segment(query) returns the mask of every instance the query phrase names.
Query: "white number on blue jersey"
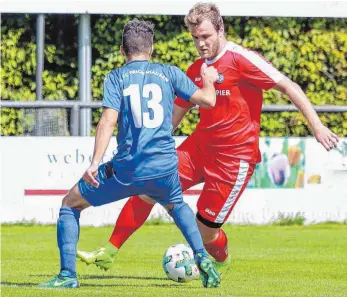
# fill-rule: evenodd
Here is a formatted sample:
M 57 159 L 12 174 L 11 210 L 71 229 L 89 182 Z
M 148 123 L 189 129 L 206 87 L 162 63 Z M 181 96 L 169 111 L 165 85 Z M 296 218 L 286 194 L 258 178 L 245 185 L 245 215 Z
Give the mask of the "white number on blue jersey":
M 153 117 L 151 120 L 149 112 L 142 112 L 141 107 L 141 100 L 139 84 L 132 84 L 127 88 L 123 90 L 123 96 L 130 96 L 130 102 L 132 114 L 134 122 L 136 128 L 142 128 L 142 121 L 145 128 L 156 128 L 160 126 L 163 122 L 164 118 L 164 111 L 163 107 L 160 103 L 162 99 L 162 90 L 160 86 L 153 83 L 144 85 L 142 92 L 144 98 L 151 98 L 148 102 L 148 108 L 153 111 Z
M 139 86 L 138 84 L 131 84 L 129 87 L 123 90 L 123 95 L 126 96 L 130 96 L 130 102 L 132 114 L 133 120 L 134 118 L 134 123 L 136 128 L 141 128 L 142 126 L 142 119 L 141 100 Z

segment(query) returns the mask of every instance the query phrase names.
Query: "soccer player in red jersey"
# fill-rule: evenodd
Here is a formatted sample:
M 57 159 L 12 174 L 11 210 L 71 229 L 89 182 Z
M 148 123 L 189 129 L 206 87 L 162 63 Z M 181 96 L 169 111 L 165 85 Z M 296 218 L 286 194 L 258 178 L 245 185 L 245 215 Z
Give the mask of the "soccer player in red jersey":
M 221 228 L 239 199 L 253 173 L 256 164 L 261 161 L 259 145 L 260 119 L 263 95 L 263 90 L 275 89 L 288 96 L 290 100 L 303 114 L 307 120 L 317 141 L 329 150 L 337 145 L 338 137 L 323 125 L 308 99 L 300 87 L 284 75 L 257 53 L 249 50 L 225 39 L 223 20 L 216 5 L 209 3 L 197 3 L 184 18 L 200 56 L 187 70 L 187 74 L 197 86 L 202 87 L 200 69 L 204 63 L 213 66 L 218 70 L 219 78 L 215 84 L 217 99 L 215 107 L 211 109 L 200 108 L 200 121 L 194 133 L 185 140 L 177 149 L 179 160 L 179 173 L 183 192 L 196 184 L 204 182 L 204 186 L 197 203 L 197 221 L 206 249 L 214 258 L 222 276 L 228 270 L 230 261 L 227 236 Z M 95 264 L 101 268 L 108 269 L 112 266 L 117 251 L 129 237 L 134 232 L 146 221 L 155 203 L 148 197 L 133 196 L 127 202 L 120 214 L 108 244 L 103 248 L 91 253 L 78 251 L 77 255 L 83 262 Z M 176 128 L 184 116 L 193 106 L 184 100 L 176 98 L 172 124 Z

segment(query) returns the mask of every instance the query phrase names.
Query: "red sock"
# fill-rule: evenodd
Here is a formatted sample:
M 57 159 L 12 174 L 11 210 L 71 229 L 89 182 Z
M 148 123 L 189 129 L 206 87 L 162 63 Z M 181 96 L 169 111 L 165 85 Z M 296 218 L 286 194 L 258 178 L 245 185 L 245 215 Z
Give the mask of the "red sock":
M 226 235 L 222 229 L 220 229 L 217 238 L 213 240 L 213 241 L 209 243 L 204 245 L 208 253 L 213 257 L 214 257 L 216 261 L 220 262 L 224 262 L 228 256 L 228 240 Z
M 127 239 L 139 228 L 144 224 L 150 213 L 154 205 L 148 203 L 144 201 L 138 196 L 132 196 L 127 202 L 122 209 L 118 218 L 114 229 L 109 241 L 112 244 L 117 248 L 120 248 Z

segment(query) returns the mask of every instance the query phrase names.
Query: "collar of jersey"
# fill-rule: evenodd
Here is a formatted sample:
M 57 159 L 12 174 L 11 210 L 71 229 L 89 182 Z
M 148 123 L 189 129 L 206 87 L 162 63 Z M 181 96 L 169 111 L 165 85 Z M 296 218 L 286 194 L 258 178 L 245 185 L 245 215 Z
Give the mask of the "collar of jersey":
M 230 45 L 229 43 L 231 42 L 227 42 L 226 46 L 223 49 L 215 58 L 211 60 L 205 59 L 205 63 L 208 65 L 212 64 L 214 63 L 222 57 L 225 53 Z
M 134 60 L 128 63 L 127 64 L 127 65 L 138 62 L 149 62 L 149 60 Z

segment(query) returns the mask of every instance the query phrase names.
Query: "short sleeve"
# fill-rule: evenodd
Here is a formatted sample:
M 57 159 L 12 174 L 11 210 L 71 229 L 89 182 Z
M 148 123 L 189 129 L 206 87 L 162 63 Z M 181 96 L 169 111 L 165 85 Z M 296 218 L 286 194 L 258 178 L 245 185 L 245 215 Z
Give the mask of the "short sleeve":
M 173 66 L 171 66 L 171 70 L 173 86 L 175 91 L 176 95 L 186 101 L 188 101 L 192 96 L 198 89 L 198 88 L 184 72 L 178 68 Z
M 175 102 L 174 100 L 175 105 L 176 105 L 182 108 L 192 108 L 196 105 L 194 104 L 193 104 L 189 101 L 187 101 L 179 97 L 176 97 Z
M 175 100 L 175 105 L 176 105 L 183 108 L 192 108 L 196 105 L 189 101 L 185 100 L 178 96 Z M 192 77 L 191 66 L 190 66 L 187 71 L 187 75 L 192 81 Z
M 262 89 L 267 90 L 271 88 L 284 78 L 284 75 L 277 70 L 271 63 L 267 61 L 260 55 L 252 51 L 242 48 L 238 56 L 238 64 L 240 68 L 241 78 L 245 81 Z
M 120 111 L 122 97 L 122 89 L 120 83 L 120 82 L 117 78 L 115 71 L 112 71 L 105 77 L 104 82 L 104 92 L 102 106 L 108 108 L 114 109 L 118 111 Z

